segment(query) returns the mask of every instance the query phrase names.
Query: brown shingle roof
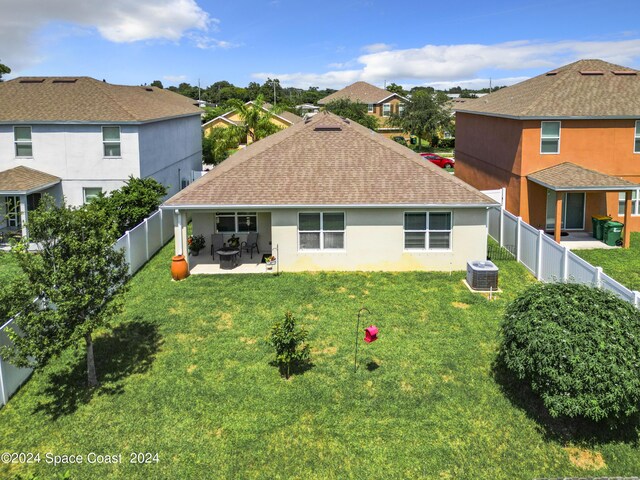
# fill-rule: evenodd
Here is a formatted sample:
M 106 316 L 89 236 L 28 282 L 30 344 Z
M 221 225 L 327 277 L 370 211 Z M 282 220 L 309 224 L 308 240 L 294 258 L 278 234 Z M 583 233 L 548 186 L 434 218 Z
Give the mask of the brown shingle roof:
M 0 172 L 0 192 L 4 193 L 11 192 L 29 192 L 53 185 L 61 181 L 59 177 L 54 176 L 37 170 L 22 166 L 20 166 Z
M 277 114 L 273 113 L 273 114 L 278 116 L 293 125 L 300 122 L 304 119 L 297 115 L 287 111 L 283 111 Z M 234 121 L 228 118 L 233 115 L 237 111 L 234 109 L 227 112 L 222 115 L 211 120 L 202 125 L 203 128 L 218 119 L 221 118 L 228 122 L 232 123 L 239 126 L 244 125 L 244 122 Z M 262 105 L 263 110 L 267 111 L 271 111 L 273 109 L 273 105 L 265 102 Z M 246 102 L 249 103 L 254 103 L 252 102 Z
M 638 188 L 640 185 L 634 183 L 615 176 L 605 174 L 579 166 L 570 162 L 566 162 L 555 166 L 546 168 L 528 175 L 528 179 L 553 190 L 561 191 L 580 190 L 594 190 L 598 189 L 615 191 L 618 190 L 626 190 Z
M 218 165 L 211 171 L 165 202 L 166 207 L 189 206 L 264 206 L 341 205 L 489 205 L 495 202 L 464 182 L 421 158 L 409 149 L 355 123 L 326 112 L 322 113 L 252 144 Z
M 194 100 L 173 92 L 153 87 L 113 85 L 88 77 L 20 77 L 12 80 L 0 83 L 0 122 L 141 122 L 180 116 L 201 114 L 202 110 L 194 105 Z
M 374 104 L 379 103 L 383 100 L 393 95 L 393 93 L 365 82 L 359 81 L 323 98 L 318 101 L 318 105 L 324 105 L 332 101 L 342 99 L 349 99 L 349 100 L 367 104 Z
M 578 117 L 597 118 L 616 117 L 620 118 L 640 116 L 640 72 L 635 70 L 599 60 L 581 60 L 573 63 L 460 105 L 456 110 L 463 112 L 521 118 L 557 118 Z

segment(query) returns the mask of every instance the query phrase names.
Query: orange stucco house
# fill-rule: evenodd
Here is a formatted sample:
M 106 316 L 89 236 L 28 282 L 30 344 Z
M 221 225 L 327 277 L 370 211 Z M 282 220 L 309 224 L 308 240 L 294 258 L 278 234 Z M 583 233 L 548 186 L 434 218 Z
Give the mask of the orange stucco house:
M 317 104 L 324 106 L 332 101 L 343 99 L 347 99 L 356 102 L 366 104 L 368 108 L 368 114 L 377 118 L 379 122 L 378 132 L 389 138 L 402 134 L 402 129 L 389 126 L 387 122 L 392 113 L 399 114 L 409 100 L 405 97 L 362 81 L 359 81 L 344 88 L 330 95 L 319 100 Z
M 624 242 L 628 245 L 629 231 L 640 231 L 640 71 L 597 60 L 581 60 L 461 105 L 456 111 L 456 176 L 480 189 L 506 188 L 506 209 L 537 228 L 553 231 L 556 241 L 560 241 L 561 231 L 592 231 L 591 215 L 609 215 L 628 226 L 624 231 Z

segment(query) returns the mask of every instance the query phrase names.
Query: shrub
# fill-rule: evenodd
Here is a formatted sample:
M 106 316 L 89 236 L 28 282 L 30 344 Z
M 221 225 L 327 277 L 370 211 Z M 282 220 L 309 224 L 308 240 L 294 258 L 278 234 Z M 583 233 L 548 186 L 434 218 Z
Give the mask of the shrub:
M 439 147 L 443 149 L 454 149 L 455 147 L 455 138 L 443 138 L 445 139 L 440 139 L 439 143 Z
M 578 284 L 553 283 L 549 284 L 536 284 L 528 289 L 507 307 L 502 324 L 503 341 L 500 350 L 500 360 L 519 379 L 529 383 L 533 391 L 538 394 L 552 417 L 566 416 L 583 418 L 597 421 L 605 419 L 613 420 L 628 416 L 637 411 L 640 400 L 640 310 L 606 291 Z
M 279 368 L 281 375 L 288 379 L 292 371 L 301 367 L 310 362 L 310 352 L 309 345 L 305 342 L 308 332 L 302 328 L 296 330 L 296 320 L 291 312 L 286 312 L 284 322 L 277 322 L 272 327 L 269 343 L 275 348 L 276 354 L 274 362 Z

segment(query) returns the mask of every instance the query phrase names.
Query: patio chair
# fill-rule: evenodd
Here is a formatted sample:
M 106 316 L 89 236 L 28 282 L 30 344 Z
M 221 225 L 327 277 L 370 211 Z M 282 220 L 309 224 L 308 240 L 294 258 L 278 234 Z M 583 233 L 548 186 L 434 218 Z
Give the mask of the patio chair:
M 250 252 L 250 257 L 252 259 L 254 247 L 258 254 L 259 253 L 258 242 L 257 244 L 258 232 L 250 232 L 247 236 L 247 240 L 242 242 L 240 246 L 240 256 L 243 250 Z
M 215 259 L 215 252 L 218 250 L 222 249 L 224 246 L 223 234 L 218 233 L 216 234 L 212 234 L 211 237 L 211 251 L 212 259 Z

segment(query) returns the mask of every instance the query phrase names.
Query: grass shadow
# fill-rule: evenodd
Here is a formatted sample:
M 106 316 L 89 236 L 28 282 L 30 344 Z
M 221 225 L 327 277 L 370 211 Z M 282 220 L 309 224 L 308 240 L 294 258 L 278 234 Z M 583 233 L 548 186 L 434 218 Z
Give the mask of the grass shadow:
M 293 377 L 295 375 L 301 375 L 315 366 L 315 365 L 311 360 L 303 362 L 293 362 L 289 370 L 290 377 Z M 284 378 L 286 378 L 287 368 L 280 366 L 275 360 L 268 363 L 278 369 L 280 374 Z
M 506 366 L 499 355 L 491 366 L 494 379 L 513 406 L 525 412 L 527 416 L 535 422 L 544 434 L 545 438 L 562 443 L 574 443 L 597 444 L 615 442 L 623 442 L 637 445 L 639 439 L 640 415 L 636 414 L 623 420 L 617 421 L 595 421 L 583 418 L 559 417 L 552 417 L 544 405 L 542 399 L 534 392 L 526 381 L 519 380 Z
M 72 356 L 72 360 L 66 363 L 63 368 L 49 374 L 46 385 L 41 394 L 45 401 L 41 401 L 36 408 L 36 412 L 44 412 L 54 420 L 62 416 L 72 414 L 80 405 L 88 403 L 94 395 L 116 395 L 124 392 L 123 380 L 131 375 L 143 373 L 149 369 L 161 344 L 161 339 L 156 324 L 138 319 L 115 327 L 108 335 L 99 337 L 94 340 L 94 351 L 97 375 L 100 385 L 92 389 L 87 386 L 86 361 L 84 349 L 80 349 Z
M 369 371 L 373 371 L 377 370 L 380 366 L 379 364 L 374 361 L 369 361 L 366 365 L 366 369 Z

